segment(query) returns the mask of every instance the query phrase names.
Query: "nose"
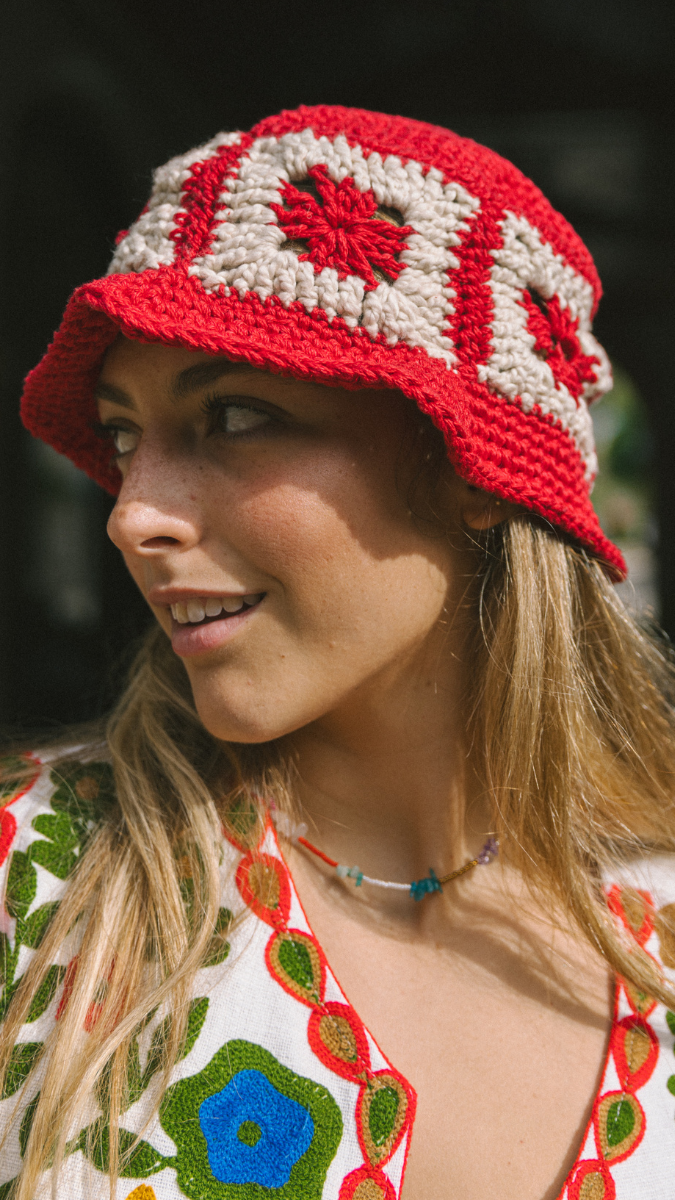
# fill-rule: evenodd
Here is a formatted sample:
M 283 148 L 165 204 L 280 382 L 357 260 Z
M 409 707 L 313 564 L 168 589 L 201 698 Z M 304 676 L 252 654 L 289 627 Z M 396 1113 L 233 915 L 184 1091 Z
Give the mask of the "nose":
M 136 454 L 130 470 L 125 478 L 107 525 L 109 537 L 124 555 L 154 556 L 172 549 L 185 550 L 198 544 L 203 535 L 196 492 L 194 479 L 188 478 L 190 472 L 164 460 L 152 463 L 147 455 L 143 455 L 144 462 L 137 461 Z

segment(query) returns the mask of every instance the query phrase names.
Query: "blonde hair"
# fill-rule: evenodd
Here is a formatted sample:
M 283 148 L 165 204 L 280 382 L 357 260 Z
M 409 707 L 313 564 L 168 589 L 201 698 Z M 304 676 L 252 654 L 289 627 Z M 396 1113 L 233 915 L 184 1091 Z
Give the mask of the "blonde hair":
M 532 887 L 561 906 L 617 973 L 670 1006 L 675 998 L 647 955 L 637 951 L 610 916 L 602 893 L 601 876 L 646 851 L 675 849 L 675 719 L 671 702 L 674 674 L 668 656 L 629 616 L 596 561 L 533 519 L 519 516 L 488 536 L 476 552 L 479 560 L 475 601 L 475 668 L 471 674 L 467 747 L 481 787 L 489 794 L 505 854 Z M 161 1055 L 165 1083 L 184 1042 L 193 977 L 224 931 L 219 923 L 219 851 L 221 823 L 244 814 L 261 821 L 260 795 L 271 796 L 282 809 L 293 802 L 275 745 L 246 748 L 223 747 L 206 733 L 195 711 L 185 671 L 160 629 L 151 632 L 133 667 L 126 690 L 108 722 L 105 738 L 117 794 L 83 852 L 58 910 L 21 981 L 8 1012 L 0 1061 L 1 1082 L 18 1032 L 60 946 L 76 926 L 82 929 L 79 962 L 67 1008 L 44 1048 L 42 1085 L 14 1199 L 31 1200 L 40 1172 L 61 1161 L 83 1110 L 94 1091 L 109 1117 L 108 1164 L 113 1194 L 120 1158 L 130 1150 L 118 1144 L 119 1117 L 130 1097 L 127 1057 L 138 1028 L 160 1004 L 171 1014 Z M 85 1015 L 101 995 L 102 980 L 106 991 L 99 1021 L 85 1034 Z

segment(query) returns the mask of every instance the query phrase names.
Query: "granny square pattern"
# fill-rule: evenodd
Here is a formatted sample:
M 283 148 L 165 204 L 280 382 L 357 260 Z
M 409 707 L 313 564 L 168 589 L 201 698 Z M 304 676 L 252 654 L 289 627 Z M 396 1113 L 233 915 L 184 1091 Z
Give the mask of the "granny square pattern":
M 115 493 L 121 476 L 92 430 L 95 411 L 91 394 L 105 351 L 121 330 L 126 336 L 225 355 L 269 370 L 352 388 L 382 387 L 403 390 L 443 432 L 453 466 L 468 482 L 527 507 L 597 554 L 616 577 L 625 569 L 620 553 L 602 535 L 589 496 L 597 468 L 589 406 L 612 386 L 609 363 L 590 326 L 602 290 L 591 257 L 571 227 L 520 172 L 491 151 L 444 129 L 403 118 L 332 106 L 297 109 L 263 121 L 249 133 L 224 133 L 157 170 L 149 203 L 131 228 L 120 235 L 107 277 L 76 289 L 49 352 L 26 380 L 22 409 L 25 424 Z

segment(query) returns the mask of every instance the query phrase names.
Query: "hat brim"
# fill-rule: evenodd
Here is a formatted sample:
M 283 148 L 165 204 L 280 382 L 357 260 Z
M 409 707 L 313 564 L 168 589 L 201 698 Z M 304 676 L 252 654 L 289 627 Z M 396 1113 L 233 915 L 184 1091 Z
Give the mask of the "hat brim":
M 454 468 L 466 481 L 535 513 L 582 544 L 602 561 L 614 579 L 625 578 L 626 566 L 620 551 L 604 536 L 587 492 L 582 461 L 570 435 L 552 420 L 534 411 L 525 414 L 518 404 L 487 390 L 475 377 L 474 369 L 449 370 L 444 361 L 401 341 L 392 346 L 381 336 L 373 340 L 363 328 L 351 329 L 339 316 L 330 321 L 320 309 L 308 314 L 298 301 L 286 308 L 275 296 L 263 302 L 254 292 L 243 296 L 209 293 L 187 272 L 171 266 L 136 273 L 118 274 L 83 285 L 72 295 L 60 326 L 45 356 L 25 380 L 21 411 L 27 429 L 65 455 L 111 493 L 116 495 L 122 482 L 118 469 L 110 460 L 110 445 L 95 434 L 97 415 L 93 394 L 105 353 L 119 333 L 136 340 L 179 346 L 243 361 L 267 370 L 346 388 L 393 388 L 413 399 L 443 433 Z

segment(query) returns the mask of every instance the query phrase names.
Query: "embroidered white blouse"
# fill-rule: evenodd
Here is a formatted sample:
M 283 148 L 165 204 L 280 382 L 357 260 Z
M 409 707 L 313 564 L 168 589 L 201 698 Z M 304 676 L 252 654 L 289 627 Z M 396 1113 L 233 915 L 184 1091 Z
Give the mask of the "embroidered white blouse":
M 117 1185 L 117 1200 L 397 1200 L 400 1194 L 415 1112 L 415 1091 L 378 1047 L 341 990 L 306 919 L 271 825 L 259 840 L 243 821 L 237 842 L 224 842 L 221 924 L 226 930 L 231 913 L 247 915 L 235 924 L 228 943 L 216 935 L 211 956 L 196 978 L 187 1043 L 155 1118 L 146 1126 L 146 1115 L 156 1100 L 156 1073 L 167 1020 L 158 1012 L 139 1035 L 131 1057 L 132 1102 L 123 1115 L 122 1149 L 143 1131 Z M 613 1026 L 602 1080 L 588 1128 L 559 1200 L 672 1200 L 675 1195 L 675 1015 L 622 981 L 618 981 Z M 57 774 L 36 759 L 34 778 L 0 796 L 0 964 L 5 978 L 0 1018 L 60 898 L 99 799 L 111 786 L 106 763 L 70 763 Z M 66 947 L 36 998 L 16 1045 L 0 1105 L 0 1130 L 9 1130 L 0 1158 L 0 1200 L 19 1170 L 40 1083 L 39 1051 L 67 1002 L 75 961 Z M 653 859 L 640 877 L 608 887 L 609 906 L 642 947 L 668 970 L 675 967 L 675 944 L 662 921 L 665 907 L 675 909 L 675 870 L 667 859 Z M 73 1140 L 57 1192 L 65 1200 L 108 1200 L 104 1115 L 93 1109 L 89 1125 Z M 35 1200 L 48 1200 L 49 1186 L 46 1178 Z M 87 1019 L 96 1022 L 94 1005 Z

